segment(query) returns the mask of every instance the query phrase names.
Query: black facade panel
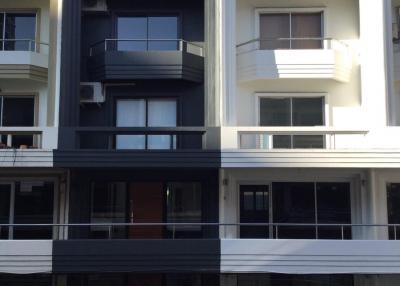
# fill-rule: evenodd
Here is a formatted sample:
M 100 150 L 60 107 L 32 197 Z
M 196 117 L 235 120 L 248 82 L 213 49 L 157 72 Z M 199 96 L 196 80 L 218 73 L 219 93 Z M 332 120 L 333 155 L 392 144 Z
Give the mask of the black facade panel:
M 181 79 L 196 82 L 202 82 L 204 71 L 204 58 L 200 56 L 180 51 L 109 51 L 90 57 L 88 68 L 90 81 L 100 81 L 104 82 L 108 81 L 123 80 L 154 79 Z
M 184 150 L 168 151 L 106 151 L 86 150 L 66 151 L 54 150 L 54 167 L 67 168 L 220 168 L 221 164 L 221 155 L 220 151 L 189 151 Z
M 100 240 L 83 240 L 55 241 L 53 247 L 53 273 L 57 274 L 68 273 L 100 273 L 104 272 L 123 273 L 138 273 L 142 272 L 149 273 L 155 272 L 170 273 L 198 272 L 203 273 L 218 273 L 220 269 L 220 242 L 217 238 L 216 240 L 118 240 L 114 241 Z

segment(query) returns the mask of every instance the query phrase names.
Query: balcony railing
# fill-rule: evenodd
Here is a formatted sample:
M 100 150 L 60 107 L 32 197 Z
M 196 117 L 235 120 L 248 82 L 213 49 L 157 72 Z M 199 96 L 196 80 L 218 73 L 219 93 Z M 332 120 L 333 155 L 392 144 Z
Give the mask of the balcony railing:
M 293 50 L 316 49 L 331 49 L 346 50 L 348 49 L 348 45 L 342 41 L 331 38 L 317 37 L 305 37 L 301 38 L 259 38 L 248 41 L 237 45 L 238 54 L 251 51 L 258 50 Z
M 360 129 L 344 129 L 325 127 L 237 127 L 236 131 L 238 135 L 238 145 L 239 149 L 260 149 L 264 150 L 279 149 L 334 149 L 351 148 L 355 146 L 360 148 L 365 141 L 365 137 L 369 131 Z M 282 147 L 277 146 L 273 141 L 287 141 L 290 146 Z M 300 143 L 297 148 L 295 142 L 297 137 Z
M 44 129 L 40 127 L 0 127 L 0 149 L 41 149 L 43 145 L 42 146 L 42 141 Z
M 93 44 L 90 48 L 90 56 L 109 51 L 181 51 L 204 57 L 204 50 L 202 46 L 195 43 L 191 42 L 181 39 L 106 39 Z
M 48 49 L 49 45 L 50 44 L 30 39 L 0 39 L 0 50 L 5 51 L 29 51 L 37 53 L 39 53 L 43 52 L 44 48 Z
M 148 150 L 150 149 L 157 150 L 157 148 L 150 148 L 148 142 L 148 137 L 160 135 L 169 137 L 169 145 L 158 150 L 163 150 L 167 149 L 171 150 L 178 149 L 201 149 L 204 145 L 204 135 L 206 132 L 206 128 L 202 127 L 80 127 L 76 129 L 78 137 L 78 149 L 92 149 L 113 150 L 124 149 L 122 148 L 118 148 L 116 143 L 118 136 L 135 135 L 144 136 L 144 144 L 143 148 L 138 148 L 135 150 Z M 96 142 L 95 146 L 89 142 Z M 98 139 L 93 141 L 93 137 Z
M 25 230 L 32 235 L 32 230 L 53 231 L 53 236 L 55 240 L 65 240 L 69 231 L 78 230 L 103 229 L 107 233 L 106 237 L 100 239 L 114 239 L 114 233 L 119 230 L 124 229 L 136 230 L 136 233 L 141 230 L 146 235 L 145 229 L 166 228 L 171 232 L 171 236 L 165 237 L 161 237 L 158 239 L 178 239 L 176 233 L 185 229 L 189 229 L 196 228 L 200 229 L 205 228 L 216 229 L 222 238 L 227 236 L 232 230 L 238 230 L 242 228 L 257 228 L 265 231 L 265 236 L 256 238 L 267 239 L 298 239 L 291 237 L 286 232 L 286 236 L 281 234 L 286 229 L 296 229 L 311 230 L 315 233 L 301 239 L 312 239 L 321 240 L 325 239 L 344 240 L 349 240 L 354 239 L 351 234 L 354 232 L 361 233 L 376 233 L 380 237 L 384 237 L 391 240 L 400 240 L 400 224 L 356 224 L 300 223 L 80 223 L 78 224 L 0 224 L 0 234 L 5 233 L 12 233 L 18 230 L 20 234 Z M 319 235 L 320 231 L 328 231 L 331 233 L 333 238 L 325 238 Z M 357 240 L 370 240 L 370 236 L 358 235 Z M 125 239 L 146 239 L 145 235 L 138 237 L 128 237 Z M 86 237 L 80 236 L 75 239 L 83 239 Z M 23 239 L 30 239 L 28 236 Z

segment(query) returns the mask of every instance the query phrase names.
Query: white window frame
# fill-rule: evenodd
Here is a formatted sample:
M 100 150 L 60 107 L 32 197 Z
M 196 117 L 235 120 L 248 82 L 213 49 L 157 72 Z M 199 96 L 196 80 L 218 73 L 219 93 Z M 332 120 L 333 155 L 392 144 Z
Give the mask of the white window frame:
M 255 118 L 256 126 L 260 127 L 260 104 L 262 98 L 318 98 L 322 97 L 324 100 L 324 107 L 323 111 L 324 115 L 323 118 L 325 124 L 321 127 L 326 127 L 330 126 L 330 98 L 328 93 L 319 92 L 313 93 L 301 93 L 279 92 L 275 93 L 267 92 L 255 92 Z M 325 135 L 324 138 L 325 144 L 325 148 L 329 149 L 331 148 L 330 144 L 329 135 Z M 291 128 L 295 131 L 298 126 L 288 126 L 285 128 Z M 272 136 L 269 136 L 271 142 L 268 142 L 269 146 L 273 146 L 272 141 Z
M 51 177 L 27 177 L 23 178 L 12 177 L 5 179 L 0 178 L 0 185 L 11 185 L 10 201 L 10 205 L 9 224 L 14 224 L 15 204 L 15 187 L 16 183 L 33 182 L 49 182 L 53 183 L 54 188 L 53 189 L 53 224 L 57 224 L 59 217 L 59 213 L 61 206 L 60 197 L 60 193 L 59 195 L 60 189 L 59 180 L 55 178 Z M 56 239 L 60 237 L 60 231 L 57 230 L 57 227 L 53 227 L 52 234 L 52 239 Z M 13 240 L 13 227 L 10 227 L 10 230 L 8 234 L 8 240 Z
M 322 38 L 326 38 L 327 31 L 326 26 L 327 28 L 327 8 L 325 7 L 309 7 L 301 8 L 279 7 L 277 8 L 256 8 L 254 14 L 255 12 L 255 28 L 254 39 L 260 39 L 261 35 L 260 34 L 260 18 L 261 14 L 288 13 L 286 14 L 293 13 L 318 13 L 318 12 L 322 13 L 322 18 L 321 22 L 322 28 Z M 323 48 L 325 48 L 325 44 L 324 43 Z

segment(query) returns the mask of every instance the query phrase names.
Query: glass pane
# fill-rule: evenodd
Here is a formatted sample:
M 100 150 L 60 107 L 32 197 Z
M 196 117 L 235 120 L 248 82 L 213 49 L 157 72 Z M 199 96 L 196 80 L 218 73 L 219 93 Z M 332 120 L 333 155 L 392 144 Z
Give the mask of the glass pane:
M 165 100 L 148 100 L 148 127 L 175 127 L 177 124 L 177 113 L 176 100 Z M 149 135 L 148 138 L 148 149 L 169 149 L 173 148 L 171 140 L 171 135 Z
M 23 126 L 27 127 L 34 126 L 34 97 L 28 98 L 6 97 L 2 100 L 4 100 L 3 112 L 2 125 L 5 126 L 12 126 L 14 127 L 19 126 Z
M 4 36 L 3 34 L 4 30 L 4 19 L 5 15 L 4 13 L 0 13 L 0 50 L 4 50 L 3 49 L 4 40 L 3 42 Z
M 387 195 L 388 217 L 388 223 L 391 224 L 400 224 L 400 184 L 398 183 L 393 183 L 388 185 L 387 190 Z M 389 235 L 390 239 L 394 239 L 394 232 L 393 228 L 389 228 Z M 398 230 L 397 229 L 396 238 L 398 238 L 399 237 L 400 231 Z
M 260 126 L 291 126 L 290 102 L 290 98 L 260 98 Z
M 325 144 L 324 143 L 324 136 L 322 135 L 296 135 L 294 136 L 293 137 L 293 148 L 296 149 L 323 149 Z
M 109 285 L 118 286 L 123 286 L 127 284 L 125 282 L 126 278 L 124 275 L 118 274 L 102 274 L 100 275 L 89 275 L 87 278 L 87 286 L 111 286 Z M 71 286 L 75 286 L 75 284 L 71 284 Z
M 117 50 L 120 51 L 143 51 L 147 50 L 147 44 L 148 32 L 147 27 L 148 21 L 147 17 L 118 17 L 117 24 L 117 39 L 118 37 Z
M 350 189 L 350 183 L 317 183 L 317 215 L 319 224 L 351 224 L 351 212 Z M 324 227 L 318 229 L 318 237 L 325 239 L 341 239 L 341 228 L 336 228 Z M 349 233 L 349 229 L 345 229 L 345 239 L 351 239 L 351 233 Z
M 36 32 L 36 15 L 31 13 L 32 14 L 24 13 L 7 13 L 6 18 L 5 37 L 8 41 L 5 42 L 5 50 L 26 51 L 35 51 L 35 46 L 30 40 L 34 41 Z
M 10 207 L 11 185 L 0 184 L 0 224 L 8 224 L 10 223 L 9 219 Z M 8 227 L 0 227 L 0 239 L 8 239 L 8 234 L 9 232 Z
M 292 49 L 318 49 L 322 48 L 323 41 L 319 38 L 323 38 L 322 31 L 322 13 L 318 13 L 292 13 L 292 17 L 291 21 L 292 27 L 292 38 L 305 39 L 303 40 L 296 40 L 292 41 Z
M 314 183 L 279 182 L 272 185 L 273 191 L 273 199 L 274 223 L 291 223 L 295 224 L 302 223 L 306 223 L 315 224 L 315 206 L 314 187 Z M 315 238 L 315 227 L 293 226 L 294 227 L 279 227 L 279 238 L 300 239 L 310 239 Z
M 54 184 L 50 182 L 23 182 L 16 184 L 15 199 L 14 224 L 49 224 L 53 223 L 54 188 Z M 52 239 L 52 228 L 37 227 L 21 228 L 14 228 L 14 239 Z
M 202 219 L 202 200 L 201 183 L 176 183 L 167 183 L 167 223 L 201 223 Z M 201 236 L 201 226 L 175 226 L 175 237 L 193 238 Z M 172 227 L 168 226 L 167 230 L 172 232 Z
M 105 224 L 108 223 L 122 223 L 126 222 L 126 215 L 127 207 L 126 209 L 127 188 L 125 183 L 93 183 L 91 191 L 91 223 Z M 109 230 L 108 227 L 98 226 L 91 226 L 91 238 L 108 238 L 109 234 Z M 125 238 L 125 227 L 113 227 L 111 234 L 113 238 Z
M 146 127 L 146 104 L 145 100 L 117 100 L 117 106 L 116 127 Z M 146 144 L 145 135 L 116 135 L 116 149 L 146 149 Z
M 320 126 L 324 125 L 324 109 L 323 107 L 324 101 L 322 97 L 317 98 L 293 98 L 293 126 Z
M 166 283 L 164 284 L 167 286 L 201 286 L 202 284 L 201 275 L 191 274 L 167 274 L 165 278 Z
M 164 40 L 169 40 L 167 41 L 149 41 L 149 50 L 178 50 L 178 17 L 149 17 L 149 39 Z
M 264 14 L 260 15 L 260 49 L 266 50 L 285 49 L 290 49 L 290 18 L 289 14 L 281 13 L 274 14 Z
M 177 109 L 176 100 L 171 100 L 168 99 L 164 100 L 148 100 L 148 127 L 176 127 L 177 123 Z
M 292 136 L 288 135 L 274 135 L 273 138 L 273 148 L 276 149 L 291 149 L 292 147 Z
M 240 223 L 246 223 L 250 224 L 259 223 L 269 223 L 269 187 L 264 185 L 241 185 L 240 188 Z M 269 225 L 261 226 L 244 225 L 240 227 L 240 238 L 269 238 Z

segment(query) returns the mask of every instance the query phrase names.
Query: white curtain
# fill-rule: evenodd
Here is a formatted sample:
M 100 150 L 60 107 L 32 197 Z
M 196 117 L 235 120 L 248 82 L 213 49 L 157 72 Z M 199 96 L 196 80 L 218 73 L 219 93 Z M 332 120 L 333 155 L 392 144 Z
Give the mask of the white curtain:
M 177 123 L 177 112 L 176 101 L 168 99 L 162 100 L 156 99 L 158 100 L 148 100 L 148 127 L 176 127 Z M 174 148 L 174 146 L 171 146 L 171 141 L 172 137 L 169 135 L 149 135 L 148 138 L 148 149 L 167 149 Z
M 145 127 L 146 123 L 146 104 L 145 100 L 117 100 L 117 114 L 116 123 L 117 127 Z M 116 139 L 116 149 L 145 149 L 145 135 L 118 135 Z

